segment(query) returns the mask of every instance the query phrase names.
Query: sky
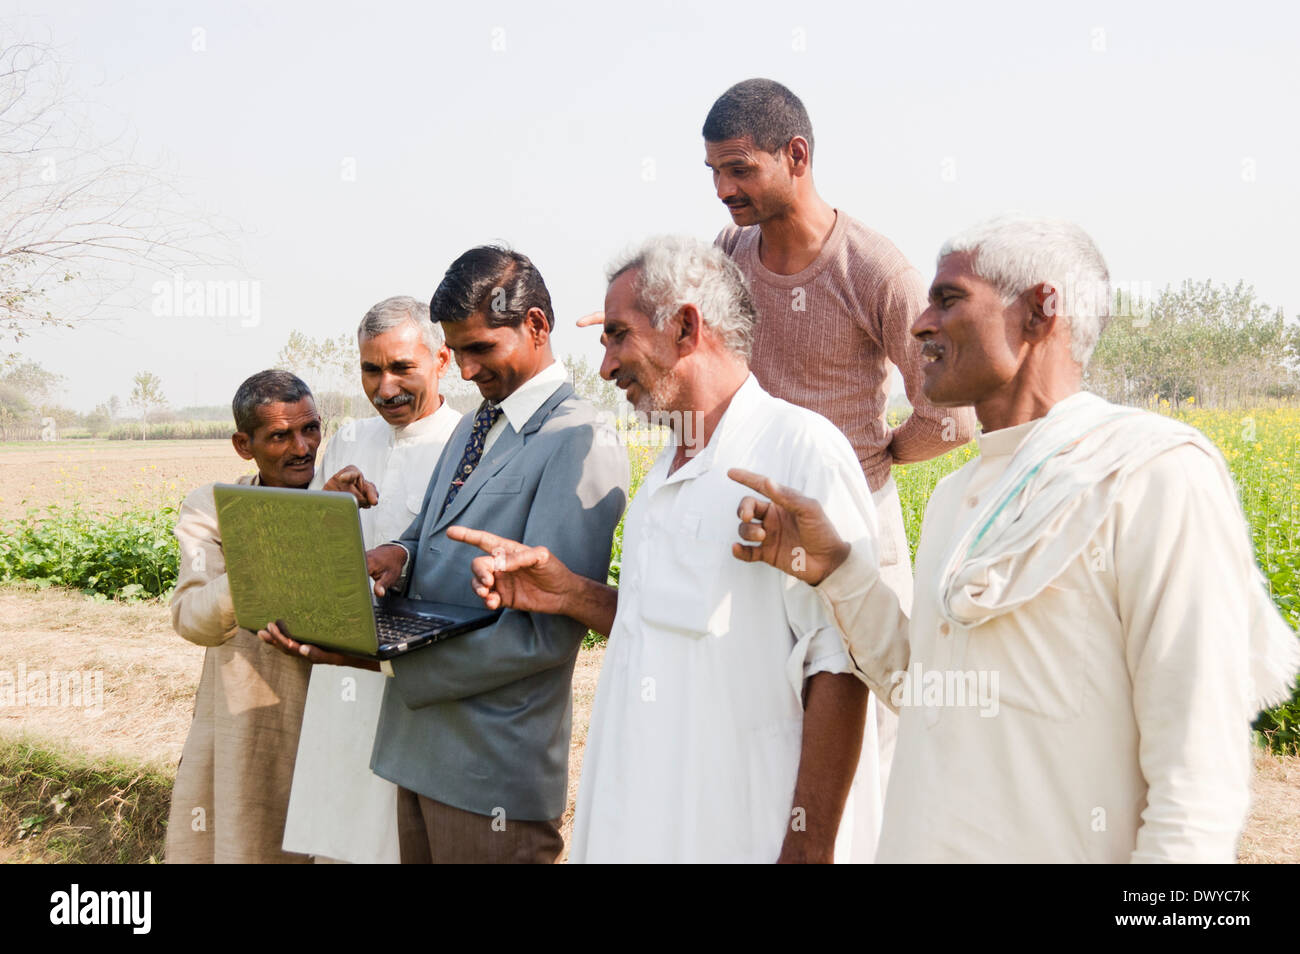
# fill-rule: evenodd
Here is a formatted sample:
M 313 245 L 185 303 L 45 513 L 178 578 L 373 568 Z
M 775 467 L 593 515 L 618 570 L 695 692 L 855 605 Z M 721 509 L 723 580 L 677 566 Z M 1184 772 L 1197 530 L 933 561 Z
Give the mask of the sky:
M 257 317 L 153 315 L 158 275 L 138 275 L 141 307 L 106 310 L 75 328 L 38 331 L 19 343 L 20 352 L 67 379 L 59 403 L 85 411 L 114 394 L 126 400 L 136 371 L 153 371 L 173 406 L 227 404 L 241 379 L 272 364 L 294 328 L 316 338 L 352 331 L 371 304 L 400 293 L 428 300 L 450 261 L 475 243 L 503 241 L 533 258 L 548 283 L 557 315 L 555 350 L 599 360 L 598 332 L 572 323 L 603 304 L 605 265 L 624 248 L 654 233 L 684 233 L 711 240 L 729 220 L 703 163 L 702 122 L 713 100 L 735 81 L 758 75 L 782 81 L 803 99 L 814 125 L 814 181 L 827 202 L 890 237 L 929 281 L 942 240 L 986 217 L 1011 210 L 1075 220 L 1094 237 L 1116 281 L 1157 290 L 1187 279 L 1252 284 L 1260 300 L 1300 315 L 1296 275 L 1300 215 L 1298 6 L 1294 4 L 985 3 L 709 4 L 645 0 L 634 5 L 521 3 L 115 3 L 0 2 L 4 39 L 36 34 L 54 43 L 97 137 L 134 143 L 134 156 L 175 178 L 191 208 L 230 227 L 223 248 L 259 305 Z

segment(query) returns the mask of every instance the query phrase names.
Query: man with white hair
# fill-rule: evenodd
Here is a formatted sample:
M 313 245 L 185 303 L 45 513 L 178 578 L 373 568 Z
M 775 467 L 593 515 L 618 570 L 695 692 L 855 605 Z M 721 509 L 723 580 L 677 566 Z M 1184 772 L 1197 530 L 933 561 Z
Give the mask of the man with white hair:
M 841 828 L 857 828 L 863 844 L 874 846 L 874 821 L 840 824 L 863 744 L 865 689 L 855 678 L 840 634 L 812 588 L 766 566 L 743 566 L 730 557 L 735 510 L 744 490 L 726 477 L 727 467 L 764 468 L 821 500 L 848 533 L 876 539 L 875 506 L 849 441 L 825 417 L 768 395 L 747 367 L 755 314 L 741 271 L 723 251 L 693 239 L 654 239 L 610 271 L 604 314 L 602 377 L 616 381 L 637 409 L 671 425 L 674 439 L 650 469 L 626 517 L 618 590 L 571 572 L 543 547 L 527 547 L 474 530 L 450 527 L 447 534 L 495 554 L 474 560 L 476 590 L 490 608 L 502 605 L 567 616 L 610 636 L 592 712 L 574 823 L 571 862 L 831 862 Z M 875 766 L 874 750 L 862 760 Z
M 359 496 L 364 544 L 369 548 L 400 536 L 420 512 L 432 471 L 461 416 L 439 395 L 439 383 L 451 360 L 440 326 L 431 321 L 429 304 L 401 295 L 378 303 L 367 312 L 358 328 L 362 387 L 380 416 L 345 422 L 326 447 L 312 489 L 320 489 L 326 473 Z M 386 680 L 382 673 L 320 663 L 312 668 L 284 837 L 284 849 L 314 855 L 319 862 L 398 863 L 396 785 L 372 773 L 370 763 L 378 715 Z
M 1011 216 L 986 223 L 944 244 L 926 308 L 911 330 L 924 343 L 926 396 L 938 406 L 973 404 L 983 428 L 979 457 L 940 482 L 929 502 L 916 558 L 916 588 L 910 622 L 881 578 L 874 539 L 856 538 L 808 494 L 757 474 L 734 470 L 733 477 L 766 497 L 741 502 L 737 559 L 773 565 L 816 587 L 844 631 L 861 678 L 900 712 L 900 729 L 877 860 L 889 862 L 1232 862 L 1248 808 L 1251 721 L 1261 708 L 1288 697 L 1300 658 L 1300 644 L 1272 605 L 1255 563 L 1239 502 L 1222 456 L 1197 430 L 1168 418 L 1112 404 L 1081 390 L 1082 374 L 1109 313 L 1108 273 L 1091 238 L 1071 223 Z

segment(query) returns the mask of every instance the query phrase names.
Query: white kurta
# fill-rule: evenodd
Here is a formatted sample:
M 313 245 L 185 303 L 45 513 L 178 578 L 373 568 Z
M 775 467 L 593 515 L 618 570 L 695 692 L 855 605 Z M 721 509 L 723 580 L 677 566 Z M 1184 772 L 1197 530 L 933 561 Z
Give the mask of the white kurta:
M 385 678 L 382 674 L 349 667 L 318 665 L 311 672 L 284 837 L 285 849 L 353 863 L 398 863 L 396 787 L 369 769 Z M 364 544 L 368 549 L 399 537 L 420 513 L 430 476 L 461 415 L 444 402 L 437 412 L 396 430 L 380 417 L 346 423 L 325 447 L 311 488 L 318 489 L 344 466 L 354 465 L 378 488 L 379 504 L 360 511 Z
M 940 617 L 938 582 L 947 544 L 961 534 L 1035 422 L 980 436 L 981 456 L 941 482 L 929 502 L 917 555 L 911 628 L 888 589 L 875 585 L 871 547 L 855 544 L 850 559 L 817 588 L 848 636 L 853 657 L 870 685 L 901 710 L 878 862 L 1231 862 L 1247 810 L 1250 768 L 1247 629 L 1245 587 L 1256 585 L 1239 568 L 1215 559 L 1243 531 L 1240 504 L 1227 496 L 1210 457 L 1189 444 L 1158 455 L 1133 473 L 1086 547 L 1045 592 L 1017 608 L 974 627 L 955 626 Z
M 667 473 L 675 448 L 666 448 L 648 473 L 626 517 L 617 612 L 599 680 L 584 757 L 570 855 L 573 862 L 774 862 L 790 827 L 803 724 L 802 692 L 813 673 L 852 671 L 841 636 L 812 588 L 764 564 L 744 564 L 731 556 L 739 501 L 750 491 L 726 477 L 728 467 L 747 467 L 817 497 L 838 525 L 852 536 L 876 534 L 875 507 L 855 454 L 842 434 L 821 416 L 767 395 L 751 375 L 734 397 L 706 448 L 671 475 Z M 869 716 L 859 771 L 861 793 L 845 815 L 837 857 L 871 860 L 878 827 L 880 798 L 874 718 Z

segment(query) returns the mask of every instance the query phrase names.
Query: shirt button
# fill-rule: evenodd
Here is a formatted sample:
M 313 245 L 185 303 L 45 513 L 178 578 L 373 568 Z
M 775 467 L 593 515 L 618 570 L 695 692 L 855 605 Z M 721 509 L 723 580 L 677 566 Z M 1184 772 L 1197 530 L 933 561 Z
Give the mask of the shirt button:
M 943 622 L 939 627 L 939 631 L 942 636 L 948 636 L 950 632 L 950 627 L 947 622 Z
M 977 506 L 979 502 L 978 496 L 968 496 L 965 502 L 968 507 L 973 508 Z

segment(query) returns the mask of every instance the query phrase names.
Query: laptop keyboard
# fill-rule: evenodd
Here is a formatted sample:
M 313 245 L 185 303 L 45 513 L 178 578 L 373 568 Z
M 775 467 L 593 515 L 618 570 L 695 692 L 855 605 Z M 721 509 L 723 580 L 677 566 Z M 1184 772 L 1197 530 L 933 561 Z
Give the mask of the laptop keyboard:
M 434 616 L 412 617 L 384 613 L 386 614 L 377 614 L 376 623 L 378 640 L 382 644 L 397 642 L 423 635 L 435 630 L 454 625 L 454 620 Z

